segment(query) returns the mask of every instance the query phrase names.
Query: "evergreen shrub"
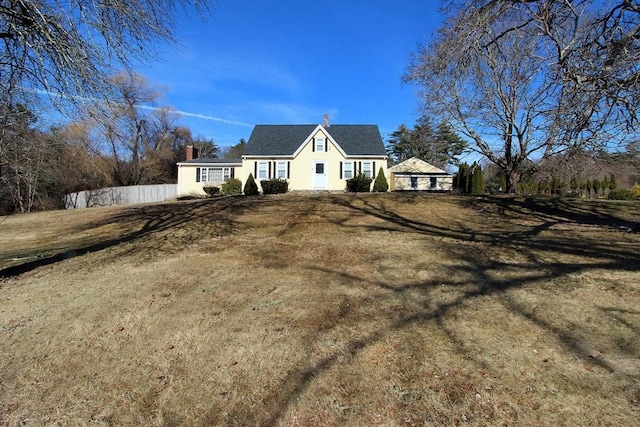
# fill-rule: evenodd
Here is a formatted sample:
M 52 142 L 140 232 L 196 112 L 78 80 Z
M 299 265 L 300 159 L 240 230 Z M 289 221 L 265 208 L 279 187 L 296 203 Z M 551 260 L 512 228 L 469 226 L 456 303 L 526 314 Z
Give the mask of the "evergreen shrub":
M 263 194 L 280 194 L 288 192 L 288 181 L 284 179 L 274 178 L 267 180 L 261 180 L 260 182 L 262 189 Z
M 370 191 L 372 179 L 361 174 L 359 174 L 346 181 L 347 187 L 347 192 L 368 192 Z
M 226 196 L 242 194 L 242 183 L 239 179 L 231 178 L 226 182 L 222 184 L 221 189 L 221 193 Z
M 636 200 L 637 196 L 634 194 L 633 190 L 625 189 L 620 189 L 616 188 L 616 189 L 610 191 L 608 198 L 611 200 Z
M 220 188 L 216 186 L 204 186 L 203 189 L 207 195 L 211 197 L 218 196 L 220 193 Z
M 250 173 L 245 184 L 244 189 L 244 194 L 247 196 L 254 196 L 259 194 L 259 192 L 258 187 L 252 174 Z
M 374 192 L 387 192 L 389 187 L 388 183 L 386 178 L 382 167 L 381 167 L 374 182 L 373 189 Z

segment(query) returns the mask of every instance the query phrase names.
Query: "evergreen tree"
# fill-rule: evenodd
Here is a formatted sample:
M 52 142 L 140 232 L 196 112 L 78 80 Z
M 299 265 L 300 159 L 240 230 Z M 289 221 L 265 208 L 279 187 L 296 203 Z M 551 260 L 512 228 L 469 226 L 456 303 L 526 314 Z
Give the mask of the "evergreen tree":
M 474 163 L 472 170 L 472 184 L 471 193 L 475 195 L 479 195 L 484 194 L 484 181 L 482 169 L 481 165 Z
M 606 175 L 603 179 L 601 187 L 602 187 L 602 193 L 605 198 L 607 197 L 610 187 L 609 179 Z
M 609 188 L 610 190 L 614 190 L 617 189 L 617 183 L 615 175 L 611 174 L 609 182 Z
M 244 194 L 247 196 L 254 196 L 259 194 L 259 191 L 257 185 L 253 176 L 252 173 L 250 173 L 245 184 L 244 190 Z
M 467 145 L 461 137 L 455 133 L 451 127 L 443 122 L 435 130 L 429 117 L 421 116 L 411 130 L 403 123 L 391 134 L 387 144 L 387 151 L 390 157 L 397 163 L 413 157 L 419 158 L 437 167 L 444 169 L 450 164 L 456 164 L 458 156 L 466 149 Z
M 382 167 L 381 167 L 375 179 L 373 188 L 374 192 L 387 192 L 389 186 Z
M 469 165 L 465 163 L 464 166 L 464 193 L 467 194 L 471 193 L 472 189 L 472 171 Z
M 573 176 L 570 181 L 570 189 L 573 191 L 571 192 L 575 192 L 580 188 L 580 184 L 576 176 Z
M 592 184 L 593 189 L 595 194 L 595 198 L 598 198 L 599 196 L 599 191 L 602 186 L 599 180 L 597 179 L 593 179 Z
M 459 193 L 463 193 L 463 187 L 462 183 L 464 182 L 464 164 L 460 164 L 458 168 L 458 171 L 455 177 L 455 187 Z
M 465 162 L 460 165 L 457 177 L 457 186 L 458 192 L 463 194 L 467 194 L 471 192 L 471 173 L 469 165 Z

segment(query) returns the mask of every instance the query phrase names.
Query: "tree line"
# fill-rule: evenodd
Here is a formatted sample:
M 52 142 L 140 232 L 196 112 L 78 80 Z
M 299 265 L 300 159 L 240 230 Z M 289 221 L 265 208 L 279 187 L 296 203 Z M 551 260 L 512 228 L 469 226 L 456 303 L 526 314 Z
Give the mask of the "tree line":
M 41 208 L 58 206 L 60 193 L 106 185 L 167 182 L 175 178 L 175 163 L 181 146 L 192 137 L 189 130 L 178 126 L 176 113 L 168 108 L 141 109 L 140 105 L 152 105 L 159 95 L 144 79 L 130 72 L 135 61 L 146 62 L 156 59 L 158 46 L 175 42 L 176 16 L 182 12 L 195 12 L 205 19 L 214 1 L 165 0 L 160 4 L 154 0 L 127 2 L 116 0 L 20 0 L 0 2 L 0 156 L 0 213 L 25 212 Z M 58 128 L 42 129 L 38 124 L 45 100 L 66 116 L 76 118 L 72 123 Z
M 86 107 L 76 120 L 64 125 L 42 129 L 38 123 L 38 115 L 22 104 L 4 107 L 0 110 L 5 122 L 1 132 L 0 159 L 0 213 L 27 212 L 40 209 L 61 208 L 64 194 L 113 186 L 175 183 L 177 178 L 177 162 L 185 160 L 185 147 L 190 144 L 198 150 L 200 157 L 217 157 L 223 153 L 213 139 L 193 135 L 190 129 L 180 124 L 180 115 L 169 107 L 158 105 L 161 93 L 142 77 L 136 74 L 118 74 L 110 79 L 116 95 L 105 101 L 96 101 Z M 241 140 L 237 145 L 228 149 L 230 155 L 241 156 L 245 143 Z

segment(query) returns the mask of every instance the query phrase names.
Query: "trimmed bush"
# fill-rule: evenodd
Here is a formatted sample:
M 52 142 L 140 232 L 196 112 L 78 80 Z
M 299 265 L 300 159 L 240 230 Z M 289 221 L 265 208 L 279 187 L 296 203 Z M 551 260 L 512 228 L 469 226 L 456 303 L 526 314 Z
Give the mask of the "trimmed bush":
M 242 194 L 242 183 L 239 179 L 231 178 L 226 182 L 222 185 L 221 190 L 222 194 L 226 196 Z
M 203 189 L 207 195 L 211 197 L 218 196 L 220 193 L 220 188 L 216 186 L 204 186 Z
M 260 183 L 262 188 L 263 194 L 280 194 L 288 192 L 288 182 L 283 179 L 274 178 L 269 180 L 261 180 Z
M 373 189 L 374 192 L 387 192 L 389 187 L 387 180 L 384 174 L 383 168 L 381 167 L 374 182 Z
M 259 194 L 259 192 L 258 187 L 252 174 L 250 173 L 245 184 L 244 189 L 244 194 L 247 196 L 254 196 Z
M 346 181 L 347 187 L 347 191 L 352 192 L 368 192 L 370 191 L 372 179 L 361 174 L 359 174 L 354 177 Z

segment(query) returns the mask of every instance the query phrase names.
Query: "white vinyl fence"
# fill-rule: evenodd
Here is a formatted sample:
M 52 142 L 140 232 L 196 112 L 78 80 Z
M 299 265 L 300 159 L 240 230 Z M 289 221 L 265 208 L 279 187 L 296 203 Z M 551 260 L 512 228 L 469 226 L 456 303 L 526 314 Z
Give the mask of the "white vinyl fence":
M 149 185 L 129 186 L 111 187 L 95 190 L 88 190 L 67 194 L 64 201 L 66 209 L 72 209 L 92 207 L 143 203 L 158 202 L 167 200 L 177 196 L 177 184 L 161 184 L 157 185 Z

